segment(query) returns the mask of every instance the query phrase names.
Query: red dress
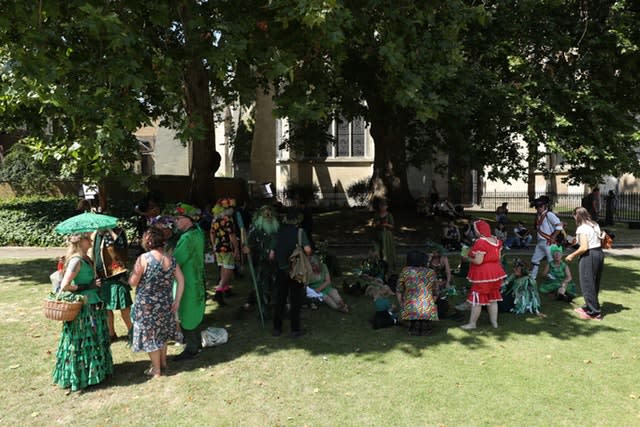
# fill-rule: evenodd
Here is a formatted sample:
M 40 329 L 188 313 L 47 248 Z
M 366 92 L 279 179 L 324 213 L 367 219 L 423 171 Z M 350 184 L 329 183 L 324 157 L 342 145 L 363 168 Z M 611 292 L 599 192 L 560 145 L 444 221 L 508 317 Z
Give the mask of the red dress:
M 474 244 L 470 250 L 469 254 L 471 257 L 475 253 L 484 253 L 483 263 L 479 264 L 475 264 L 471 263 L 467 277 L 472 285 L 470 292 L 468 296 L 468 301 L 474 304 L 486 305 L 493 302 L 502 300 L 500 289 L 503 281 L 507 276 L 500 261 L 500 253 L 502 246 L 502 241 L 497 239 L 495 244 L 485 237 L 480 237 Z

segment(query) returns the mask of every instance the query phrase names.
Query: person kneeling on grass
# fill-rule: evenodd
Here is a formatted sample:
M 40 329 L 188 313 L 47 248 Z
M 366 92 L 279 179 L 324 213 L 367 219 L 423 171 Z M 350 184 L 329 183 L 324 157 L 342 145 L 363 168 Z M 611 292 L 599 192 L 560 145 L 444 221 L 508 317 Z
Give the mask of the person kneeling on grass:
M 563 250 L 561 245 L 552 245 L 550 249 L 553 258 L 552 262 L 545 265 L 544 274 L 544 281 L 540 286 L 540 292 L 554 294 L 558 300 L 562 300 L 570 303 L 577 294 L 576 286 L 572 279 L 571 271 L 566 263 L 562 260 Z
M 427 259 L 426 254 L 418 251 L 412 251 L 407 254 L 406 265 L 400 273 L 396 290 L 396 295 L 399 303 L 401 320 L 411 322 L 408 331 L 410 335 L 416 336 L 429 334 L 431 330 L 430 321 L 435 321 L 439 320 L 437 306 L 434 299 L 433 293 L 436 282 L 436 273 L 431 269 L 427 267 Z

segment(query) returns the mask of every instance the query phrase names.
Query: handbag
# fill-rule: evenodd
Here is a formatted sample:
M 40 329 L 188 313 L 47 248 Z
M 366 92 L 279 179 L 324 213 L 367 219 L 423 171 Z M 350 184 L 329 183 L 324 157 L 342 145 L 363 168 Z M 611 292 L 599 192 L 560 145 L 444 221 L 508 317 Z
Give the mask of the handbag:
M 600 238 L 601 242 L 601 245 L 602 249 L 611 249 L 613 245 L 613 238 L 610 234 L 605 231 L 602 231 Z
M 289 277 L 298 282 L 305 285 L 309 283 L 313 276 L 313 270 L 309 258 L 306 254 L 302 245 L 302 229 L 298 229 L 298 241 L 295 248 L 289 258 Z

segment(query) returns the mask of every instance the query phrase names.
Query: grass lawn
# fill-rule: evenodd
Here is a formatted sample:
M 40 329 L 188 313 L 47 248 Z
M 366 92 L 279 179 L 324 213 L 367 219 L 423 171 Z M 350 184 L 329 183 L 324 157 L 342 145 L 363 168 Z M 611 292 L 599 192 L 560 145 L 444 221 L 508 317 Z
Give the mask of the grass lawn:
M 505 425 L 557 426 L 594 425 L 629 426 L 640 424 L 640 386 L 639 317 L 635 311 L 640 305 L 640 260 L 630 257 L 607 257 L 601 299 L 606 317 L 601 323 L 578 320 L 569 305 L 543 298 L 543 310 L 548 318 L 500 314 L 500 329 L 492 330 L 484 312 L 477 331 L 467 332 L 458 328 L 460 322 L 441 320 L 430 337 L 410 337 L 402 327 L 374 331 L 366 321 L 374 309 L 368 297 L 345 297 L 353 312 L 345 316 L 326 307 L 303 311 L 303 325 L 309 332 L 303 338 L 271 337 L 269 324 L 263 330 L 255 313 L 237 314 L 249 286 L 245 278 L 237 283 L 238 296 L 229 299 L 230 307 L 219 308 L 210 301 L 204 326 L 226 327 L 230 335 L 228 344 L 204 350 L 196 360 L 170 364 L 169 376 L 148 381 L 143 372 L 149 363 L 147 355 L 130 351 L 123 340 L 112 345 L 116 373 L 103 384 L 72 394 L 50 384 L 61 323 L 44 319 L 40 304 L 49 290 L 48 275 L 55 263 L 51 260 L 0 260 L 0 369 L 2 373 L 0 425 L 189 425 L 304 426 Z M 343 265 L 354 266 L 358 260 L 341 258 Z M 119 336 L 125 333 L 122 322 L 116 318 Z M 180 347 L 171 347 L 170 354 L 178 354 Z

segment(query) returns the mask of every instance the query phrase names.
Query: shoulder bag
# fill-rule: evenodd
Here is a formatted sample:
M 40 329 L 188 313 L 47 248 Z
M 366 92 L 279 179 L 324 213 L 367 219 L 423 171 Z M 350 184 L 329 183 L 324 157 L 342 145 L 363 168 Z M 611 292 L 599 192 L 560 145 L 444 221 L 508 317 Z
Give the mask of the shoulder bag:
M 290 278 L 304 285 L 309 284 L 313 275 L 313 270 L 309 258 L 305 252 L 302 243 L 302 229 L 298 229 L 298 241 L 295 248 L 289 258 L 289 274 Z

